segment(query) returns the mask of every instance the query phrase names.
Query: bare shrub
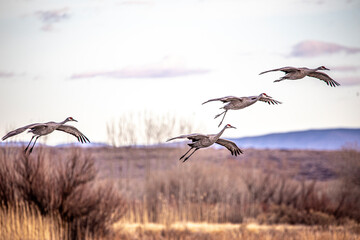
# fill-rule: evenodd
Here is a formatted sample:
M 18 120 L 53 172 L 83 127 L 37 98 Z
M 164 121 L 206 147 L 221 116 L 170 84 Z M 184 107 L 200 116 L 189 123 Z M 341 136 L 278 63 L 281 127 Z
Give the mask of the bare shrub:
M 72 156 L 65 161 L 60 161 L 57 167 L 58 170 L 57 183 L 55 188 L 57 193 L 56 196 L 58 196 L 57 202 L 58 202 L 60 213 L 63 217 L 67 218 L 70 213 L 68 212 L 74 212 L 69 208 L 68 203 L 69 199 L 71 199 L 72 195 L 79 196 L 83 195 L 79 192 L 83 191 L 83 189 L 85 184 L 94 180 L 96 176 L 96 173 L 93 160 L 82 156 L 75 152 Z M 88 202 L 85 206 L 89 204 Z
M 312 211 L 314 210 L 307 211 L 303 209 L 301 210 L 290 206 L 280 205 L 271 205 L 270 210 L 261 214 L 257 217 L 260 223 L 275 224 L 295 224 L 314 225 L 318 225 L 327 226 L 336 223 L 335 216 L 331 215 L 318 211 Z
M 176 121 L 176 117 L 168 114 L 162 115 L 155 115 L 151 113 L 147 112 L 145 112 L 143 122 L 144 120 L 145 134 L 146 144 L 151 144 L 163 142 L 164 140 L 170 136 L 174 129 L 174 128 Z
M 229 168 L 221 168 L 213 164 L 207 164 L 205 168 L 202 162 L 181 170 L 177 169 L 154 173 L 150 177 L 148 182 L 152 184 L 147 184 L 145 194 L 147 207 L 149 210 L 149 216 L 152 221 L 159 222 L 163 218 L 162 214 L 164 214 L 163 207 L 172 208 L 182 220 L 195 221 L 222 222 L 241 222 L 243 218 L 240 208 L 241 202 L 241 194 L 236 185 L 237 179 L 235 175 L 229 174 Z M 187 211 L 191 208 L 191 213 Z
M 240 176 L 248 191 L 251 197 L 253 202 L 260 204 L 266 209 L 266 204 L 275 204 L 280 205 L 282 204 L 295 206 L 300 195 L 300 187 L 299 182 L 293 179 L 293 173 L 285 173 L 278 169 L 274 166 L 268 164 L 264 167 L 260 169 L 254 168 L 247 168 L 242 171 L 241 172 Z
M 360 151 L 359 147 L 355 145 L 356 146 L 347 146 L 343 148 L 340 152 L 338 156 L 338 174 L 341 180 L 341 183 L 338 190 L 337 195 L 337 203 L 335 208 L 334 213 L 337 217 L 341 217 L 348 216 L 360 222 L 360 162 Z
M 38 148 L 40 149 L 40 153 L 34 156 L 30 156 L 22 152 L 14 159 L 14 168 L 16 173 L 16 177 L 15 184 L 18 191 L 19 196 L 19 200 L 27 202 L 31 205 L 35 205 L 43 215 L 48 213 L 54 209 L 54 199 L 55 193 L 53 188 L 54 184 L 53 178 L 50 177 L 53 175 L 53 169 L 49 168 L 48 167 L 45 160 L 45 154 L 42 149 Z
M 134 114 L 121 115 L 117 122 L 113 121 L 109 123 L 107 123 L 107 130 L 108 142 L 113 146 L 127 146 L 136 145 L 138 142 L 137 132 L 136 131 L 138 128 L 135 123 L 134 120 L 136 118 Z
M 6 207 L 10 204 L 15 202 L 16 198 L 15 173 L 12 161 L 7 161 L 11 153 L 10 154 L 7 148 L 1 148 L 0 151 L 0 203 Z
M 146 144 L 146 145 L 162 143 L 171 136 L 191 132 L 193 128 L 193 121 L 176 115 L 172 113 L 156 114 L 152 112 L 144 111 L 145 112 L 133 113 L 128 113 L 120 116 L 118 120 L 113 121 L 107 124 L 107 130 L 108 142 L 113 146 L 130 146 L 140 144 Z
M 327 189 L 322 188 L 323 184 L 314 180 L 309 181 L 303 178 L 297 179 L 292 173 L 288 174 L 277 168 L 276 163 L 274 166 L 268 165 L 266 167 L 246 169 L 241 175 L 254 204 L 258 204 L 266 214 L 271 214 L 271 211 L 276 211 L 272 214 L 280 218 L 284 215 L 288 219 L 299 219 L 298 223 L 310 224 L 313 222 L 317 224 L 329 222 L 333 223 L 333 217 L 338 224 L 345 218 L 349 217 L 359 222 L 360 218 L 360 188 L 358 183 L 360 182 L 360 152 L 355 148 L 345 148 L 338 152 L 334 152 L 334 156 L 338 161 L 336 165 L 338 179 Z M 271 206 L 282 206 L 281 211 L 277 208 Z M 289 220 L 290 223 L 296 220 Z M 295 216 L 290 217 L 291 213 Z
M 347 184 L 350 184 L 359 190 L 360 188 L 360 147 L 355 146 L 351 146 L 349 147 L 344 147 L 340 153 L 340 159 L 339 159 L 341 162 L 340 167 L 338 172 L 339 174 Z
M 67 207 L 64 209 L 59 209 L 64 211 L 59 213 L 65 221 L 70 223 L 71 231 L 73 237 L 78 238 L 80 234 L 89 233 L 93 235 L 107 235 L 111 229 L 112 224 L 118 221 L 125 213 L 125 203 L 114 186 L 107 182 L 105 183 L 98 183 L 94 186 L 90 183 L 84 184 L 84 186 L 80 187 L 73 192 L 63 204 Z
M 11 199 L 13 205 L 19 202 L 23 202 L 35 207 L 45 216 L 56 214 L 60 216 L 62 220 L 68 224 L 69 233 L 72 239 L 78 239 L 82 238 L 86 235 L 104 235 L 108 233 L 113 223 L 117 221 L 124 215 L 126 208 L 125 202 L 116 189 L 113 182 L 100 182 L 96 177 L 96 172 L 93 159 L 89 156 L 79 151 L 75 150 L 69 154 L 51 155 L 42 148 L 39 153 L 30 156 L 22 153 L 4 158 L 0 158 L 2 162 L 13 162 L 12 168 L 9 172 L 15 172 L 15 177 L 10 176 L 3 174 L 3 170 L 0 171 L 0 179 L 6 178 L 6 183 L 13 187 L 17 199 Z M 4 192 L 9 190 L 5 188 Z
M 259 214 L 258 218 L 263 221 L 264 215 L 268 223 L 283 223 L 318 224 L 333 223 L 335 218 L 335 205 L 339 203 L 334 201 L 329 195 L 318 186 L 316 180 L 308 181 L 303 179 L 299 180 L 295 180 L 293 173 L 287 174 L 280 170 L 275 170 L 273 166 L 268 165 L 266 169 L 247 169 L 240 174 L 251 197 L 252 203 L 259 206 L 262 211 L 258 211 L 253 215 Z

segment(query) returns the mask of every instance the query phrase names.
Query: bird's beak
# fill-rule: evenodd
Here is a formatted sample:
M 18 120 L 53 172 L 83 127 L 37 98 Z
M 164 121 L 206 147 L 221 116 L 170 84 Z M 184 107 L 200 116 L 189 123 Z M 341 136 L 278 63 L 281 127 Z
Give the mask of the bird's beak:
M 73 119 L 72 118 L 73 121 L 78 122 L 77 120 Z
M 237 128 L 233 126 L 232 126 L 231 127 L 235 129 Z
M 324 71 L 325 70 L 329 70 L 329 71 L 331 70 L 325 67 Z

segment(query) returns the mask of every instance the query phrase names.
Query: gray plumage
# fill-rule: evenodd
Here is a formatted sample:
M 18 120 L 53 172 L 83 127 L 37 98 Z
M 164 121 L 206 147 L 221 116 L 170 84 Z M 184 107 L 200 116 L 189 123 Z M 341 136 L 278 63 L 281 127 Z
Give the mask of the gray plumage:
M 317 71 L 320 70 L 329 70 L 329 69 L 323 66 L 314 69 L 310 69 L 305 67 L 300 68 L 290 67 L 286 67 L 274 69 L 262 72 L 259 75 L 270 72 L 277 71 L 281 71 L 285 73 L 286 75 L 277 80 L 273 81 L 275 82 L 279 82 L 283 80 L 296 80 L 301 79 L 307 76 L 311 77 L 316 78 L 325 82 L 328 86 L 335 87 L 340 85 L 339 83 L 334 80 L 329 76 L 322 72 Z
M 183 161 L 184 162 L 190 158 L 198 149 L 202 148 L 206 148 L 216 143 L 225 147 L 232 153 L 230 154 L 237 156 L 244 152 L 233 142 L 228 140 L 222 139 L 220 137 L 227 128 L 236 128 L 228 124 L 217 134 L 211 134 L 207 135 L 194 133 L 195 134 L 182 135 L 172 138 L 168 139 L 167 142 L 175 139 L 179 139 L 186 138 L 192 141 L 192 143 L 188 144 L 191 148 L 182 156 L 181 156 L 179 160 L 181 160 L 193 149 L 195 149 L 191 154 L 186 157 Z
M 90 142 L 88 138 L 77 129 L 75 127 L 68 125 L 64 125 L 66 122 L 71 121 L 78 121 L 71 117 L 67 117 L 64 121 L 57 123 L 56 122 L 38 123 L 30 124 L 20 128 L 14 130 L 6 134 L 2 139 L 3 141 L 10 137 L 14 136 L 23 132 L 28 129 L 30 130 L 28 132 L 34 133 L 30 141 L 24 151 L 26 152 L 32 141 L 35 136 L 36 138 L 32 146 L 29 151 L 31 153 L 35 145 L 35 144 L 39 137 L 49 134 L 56 130 L 62 131 L 70 134 L 74 136 L 78 139 L 79 142 L 83 143 Z
M 263 93 L 257 96 L 241 97 L 239 97 L 230 96 L 219 98 L 211 99 L 201 104 L 204 104 L 213 101 L 220 101 L 224 103 L 228 103 L 223 107 L 219 109 L 225 109 L 225 111 L 215 116 L 215 119 L 220 116 L 224 114 L 224 115 L 219 125 L 219 128 L 222 123 L 228 110 L 237 110 L 245 108 L 257 102 L 258 101 L 266 102 L 266 103 L 274 105 L 275 104 L 280 104 L 282 103 L 274 99 L 265 93 Z

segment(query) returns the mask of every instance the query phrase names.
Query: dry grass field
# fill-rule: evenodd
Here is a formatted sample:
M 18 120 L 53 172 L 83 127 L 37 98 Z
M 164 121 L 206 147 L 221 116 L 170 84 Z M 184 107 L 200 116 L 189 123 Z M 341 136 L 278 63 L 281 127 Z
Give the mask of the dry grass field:
M 80 148 L 72 147 L 60 148 L 39 146 L 30 156 L 24 155 L 21 147 L 0 147 L 0 194 L 2 205 L 0 212 L 0 239 L 360 239 L 360 186 L 359 182 L 360 154 L 357 149 L 346 149 L 339 151 L 264 150 L 246 149 L 244 154 L 236 158 L 230 155 L 227 150 L 214 148 L 198 151 L 186 164 L 177 160 L 187 149 L 182 147 L 175 148 L 159 147 L 125 147 L 121 148 L 109 147 Z

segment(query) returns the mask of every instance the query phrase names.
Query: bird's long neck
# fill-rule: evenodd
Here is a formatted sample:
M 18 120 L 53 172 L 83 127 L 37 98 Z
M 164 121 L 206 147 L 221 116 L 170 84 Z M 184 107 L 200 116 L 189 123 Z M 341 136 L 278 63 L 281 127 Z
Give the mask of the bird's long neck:
M 321 67 L 316 67 L 318 68 L 310 69 L 308 70 L 311 72 L 315 72 L 322 69 Z
M 260 95 L 256 96 L 249 97 L 249 104 L 251 105 L 258 101 L 258 99 L 259 101 L 261 97 L 261 93 Z
M 70 120 L 66 119 L 64 121 L 57 123 L 60 124 L 62 124 L 60 125 L 64 124 Z
M 217 139 L 215 141 L 220 138 L 220 137 L 223 133 L 227 127 L 226 126 L 217 134 L 216 134 L 214 138 Z

